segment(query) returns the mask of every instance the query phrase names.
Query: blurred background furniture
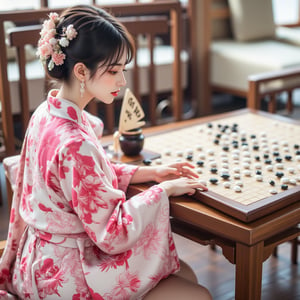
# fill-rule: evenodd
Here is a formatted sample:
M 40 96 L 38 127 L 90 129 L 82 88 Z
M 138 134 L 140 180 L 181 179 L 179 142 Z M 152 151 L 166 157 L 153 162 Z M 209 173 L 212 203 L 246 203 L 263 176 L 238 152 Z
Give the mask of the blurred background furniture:
M 103 6 L 123 22 L 136 39 L 137 49 L 136 59 L 128 67 L 129 72 L 127 76 L 128 86 L 142 103 L 147 106 L 145 110 L 149 112 L 149 117 L 146 121 L 148 126 L 164 121 L 159 115 L 165 107 L 161 108 L 160 101 L 168 104 L 171 116 L 166 122 L 173 120 L 180 120 L 183 116 L 182 94 L 187 82 L 187 65 L 188 57 L 186 52 L 181 51 L 181 4 L 175 0 L 166 2 L 142 3 L 134 3 L 121 5 Z M 28 119 L 28 115 L 44 100 L 49 86 L 47 81 L 45 85 L 45 74 L 42 66 L 39 61 L 35 58 L 25 62 L 25 58 L 28 53 L 28 44 L 36 45 L 39 27 L 27 27 L 34 24 L 39 25 L 52 10 L 59 12 L 63 9 L 54 9 L 42 8 L 38 10 L 28 10 L 0 13 L 0 47 L 1 51 L 0 62 L 1 75 L 0 80 L 0 94 L 2 123 L 1 121 L 5 149 L 2 157 L 16 153 L 16 147 L 14 137 L 17 133 L 21 142 Z M 117 126 L 118 102 L 107 108 L 100 109 L 94 104 L 90 105 L 89 110 L 100 114 L 107 125 L 105 134 L 112 133 Z M 5 42 L 7 36 L 10 41 L 11 45 L 17 47 L 17 60 L 12 61 L 8 60 L 7 51 L 8 47 Z M 14 118 L 23 114 L 27 116 L 21 116 L 22 124 L 21 128 L 16 128 Z M 8 22 L 13 23 L 9 31 L 4 31 L 4 25 Z M 25 33 L 28 29 L 32 33 Z M 25 37 L 30 39 L 25 42 Z
M 238 0 L 189 0 L 190 13 L 198 16 L 197 20 L 192 16 L 196 30 L 192 29 L 192 51 L 191 59 L 194 63 L 192 74 L 194 95 L 199 103 L 198 116 L 212 113 L 212 93 L 224 93 L 246 98 L 248 93 L 248 76 L 261 73 L 277 71 L 294 67 L 300 66 L 300 52 L 298 46 L 284 41 L 280 41 L 276 35 L 276 26 L 274 22 L 272 6 L 272 0 Z

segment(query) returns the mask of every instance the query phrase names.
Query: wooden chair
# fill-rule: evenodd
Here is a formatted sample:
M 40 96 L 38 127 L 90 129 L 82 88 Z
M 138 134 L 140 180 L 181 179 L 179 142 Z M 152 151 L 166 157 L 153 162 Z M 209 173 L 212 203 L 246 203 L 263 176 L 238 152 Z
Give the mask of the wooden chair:
M 169 34 L 173 50 L 174 58 L 172 65 L 172 71 L 170 75 L 172 77 L 171 100 L 173 113 L 171 118 L 177 121 L 182 118 L 182 82 L 180 57 L 181 51 L 181 28 L 180 24 L 181 6 L 179 2 L 175 1 L 168 2 L 148 3 L 134 3 L 121 5 L 101 6 L 119 18 L 124 18 L 124 23 L 135 37 L 142 34 L 148 37 L 148 47 L 150 55 L 150 63 L 148 67 L 149 73 L 149 80 L 150 102 L 151 106 L 150 110 L 150 119 L 147 125 L 155 125 L 157 120 L 156 111 L 156 107 L 151 107 L 156 104 L 155 83 L 155 72 L 154 37 L 158 34 Z M 1 112 L 3 132 L 5 144 L 5 153 L 3 153 L 3 157 L 15 154 L 16 150 L 13 138 L 14 132 L 11 101 L 11 92 L 8 77 L 5 40 L 3 23 L 8 20 L 15 22 L 27 23 L 39 23 L 54 9 L 42 8 L 38 10 L 31 10 L 0 13 L 0 47 L 2 55 L 0 57 L 0 70 L 2 75 L 0 78 L 0 97 L 2 108 Z M 37 44 L 39 24 L 36 26 L 26 26 L 26 29 L 18 28 L 11 30 L 10 37 L 11 45 L 18 47 L 18 59 L 21 63 L 19 64 L 20 80 L 20 95 L 23 132 L 27 124 L 30 112 L 30 107 L 25 103 L 28 103 L 28 90 L 26 80 L 26 72 L 24 63 L 24 54 L 22 48 L 27 43 Z M 106 115 L 108 116 L 106 124 L 108 129 L 106 133 L 112 134 L 116 125 L 114 119 L 114 106 L 107 107 Z M 139 97 L 138 74 L 139 65 L 135 63 L 131 72 L 136 74 L 133 79 L 134 85 L 134 93 Z M 95 112 L 96 108 L 95 104 L 89 107 L 90 110 Z M 63 9 L 55 9 L 59 14 Z M 25 41 L 28 36 L 29 41 Z
M 283 70 L 252 75 L 248 77 L 248 84 L 249 86 L 247 98 L 247 104 L 249 108 L 256 109 L 260 109 L 262 100 L 268 97 L 268 111 L 272 113 L 276 113 L 276 101 L 278 96 L 282 95 L 284 91 L 287 95 L 287 111 L 291 113 L 293 108 L 293 91 L 300 88 L 300 67 L 290 68 Z

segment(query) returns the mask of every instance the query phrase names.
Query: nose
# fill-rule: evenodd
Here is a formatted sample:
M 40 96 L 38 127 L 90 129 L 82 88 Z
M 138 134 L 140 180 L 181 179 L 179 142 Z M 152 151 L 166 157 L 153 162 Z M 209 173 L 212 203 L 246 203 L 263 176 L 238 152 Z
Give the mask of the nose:
M 126 85 L 126 80 L 124 72 L 122 72 L 121 71 L 120 76 L 118 79 L 118 85 L 121 86 L 121 87 Z

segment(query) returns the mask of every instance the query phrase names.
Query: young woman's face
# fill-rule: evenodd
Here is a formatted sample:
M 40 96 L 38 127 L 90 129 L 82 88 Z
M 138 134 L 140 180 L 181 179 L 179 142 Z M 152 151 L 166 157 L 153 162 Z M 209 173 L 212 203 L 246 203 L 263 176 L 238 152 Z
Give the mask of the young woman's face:
M 109 66 L 105 72 L 106 67 L 108 66 L 104 66 L 98 69 L 94 77 L 90 79 L 86 82 L 86 91 L 92 99 L 94 97 L 99 100 L 106 104 L 109 104 L 113 102 L 114 98 L 118 96 L 120 89 L 126 85 L 126 81 L 124 76 L 125 68 L 126 56 L 125 52 L 119 62 L 115 65 Z

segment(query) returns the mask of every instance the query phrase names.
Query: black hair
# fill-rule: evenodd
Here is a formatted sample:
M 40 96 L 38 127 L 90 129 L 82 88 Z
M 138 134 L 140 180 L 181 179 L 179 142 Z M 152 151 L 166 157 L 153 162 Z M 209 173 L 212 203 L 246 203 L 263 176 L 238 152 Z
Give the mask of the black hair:
M 126 64 L 132 60 L 135 51 L 133 39 L 125 27 L 114 17 L 103 9 L 88 5 L 79 5 L 67 9 L 61 14 L 59 23 L 56 28 L 57 34 L 56 38 L 60 38 L 63 33 L 63 29 L 72 24 L 78 34 L 70 43 L 68 47 L 61 47 L 66 57 L 63 64 L 58 66 L 56 64 L 52 70 L 46 69 L 50 77 L 69 82 L 73 68 L 76 63 L 81 62 L 91 71 L 91 78 L 95 75 L 98 68 L 105 66 L 107 70 L 110 66 L 118 63 L 125 51 L 127 51 Z M 51 58 L 47 61 L 46 66 Z

